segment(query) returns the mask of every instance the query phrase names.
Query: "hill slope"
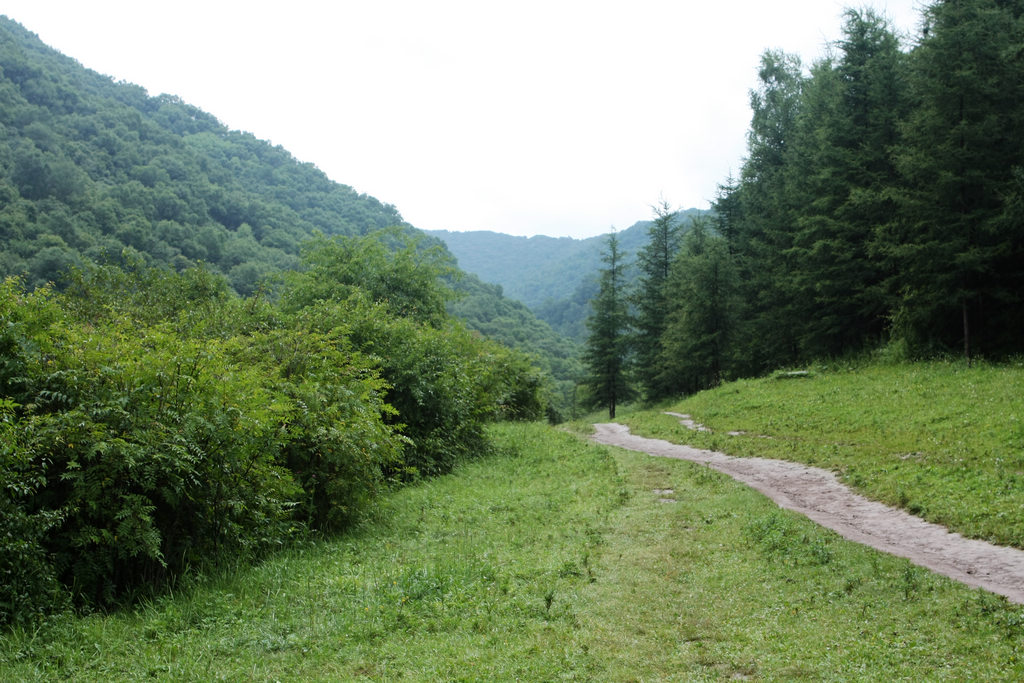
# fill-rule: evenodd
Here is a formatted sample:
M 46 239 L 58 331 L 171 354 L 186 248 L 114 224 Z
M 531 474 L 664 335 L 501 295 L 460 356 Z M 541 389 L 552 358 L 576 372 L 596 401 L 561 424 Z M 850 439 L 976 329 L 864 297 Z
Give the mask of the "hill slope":
M 0 16 L 0 276 L 21 275 L 30 287 L 57 280 L 68 267 L 88 262 L 137 262 L 180 269 L 198 261 L 227 277 L 233 289 L 244 295 L 256 291 L 268 275 L 298 267 L 301 245 L 318 231 L 326 235 L 361 235 L 396 224 L 412 231 L 395 207 L 333 181 L 313 165 L 299 162 L 286 150 L 227 127 L 212 116 L 170 95 L 150 97 L 142 87 L 112 81 L 50 48 L 16 22 Z M 544 368 L 566 371 L 561 382 L 571 382 L 574 348 L 524 308 L 515 315 L 498 315 L 513 305 L 494 288 L 468 286 L 461 305 L 477 311 L 468 321 L 472 326 L 487 317 L 484 333 L 534 353 Z
M 544 236 L 522 237 L 486 231 L 457 232 L 445 231 L 427 231 L 445 242 L 464 270 L 478 275 L 487 282 L 501 285 L 505 294 L 520 301 L 533 308 L 549 300 L 564 297 L 566 290 L 573 290 L 594 275 L 600 262 L 600 253 L 605 240 L 604 236 L 585 239 L 557 238 Z M 643 241 L 646 222 L 640 222 L 617 234 L 626 250 L 633 250 Z
M 0 274 L 26 274 L 30 285 L 54 279 L 64 267 L 88 259 L 117 259 L 126 247 L 143 255 L 148 262 L 180 266 L 198 259 L 228 276 L 235 289 L 244 294 L 253 290 L 260 276 L 277 269 L 296 267 L 300 243 L 317 230 L 329 235 L 354 235 L 404 222 L 395 208 L 329 179 L 320 170 L 249 134 L 230 130 L 210 115 L 168 94 L 150 98 L 144 89 L 101 76 L 42 44 L 37 37 L 13 21 L 0 17 L 0 198 Z

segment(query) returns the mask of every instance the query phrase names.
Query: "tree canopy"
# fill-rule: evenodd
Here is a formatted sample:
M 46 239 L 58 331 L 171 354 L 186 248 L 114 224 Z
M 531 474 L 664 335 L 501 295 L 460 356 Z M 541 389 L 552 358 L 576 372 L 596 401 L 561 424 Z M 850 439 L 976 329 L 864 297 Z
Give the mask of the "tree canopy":
M 739 179 L 724 186 L 715 206 L 736 276 L 741 303 L 733 363 L 727 374 L 756 373 L 809 358 L 840 355 L 888 344 L 912 355 L 949 352 L 996 357 L 1019 352 L 1024 310 L 1021 287 L 1022 233 L 1018 199 L 1024 155 L 1019 125 L 1024 112 L 1020 57 L 1024 34 L 1020 7 L 992 0 L 936 1 L 925 10 L 922 33 L 906 52 L 887 21 L 870 10 L 846 10 L 842 34 L 829 57 L 804 70 L 794 58 L 766 51 L 752 100 L 753 112 L 747 158 Z

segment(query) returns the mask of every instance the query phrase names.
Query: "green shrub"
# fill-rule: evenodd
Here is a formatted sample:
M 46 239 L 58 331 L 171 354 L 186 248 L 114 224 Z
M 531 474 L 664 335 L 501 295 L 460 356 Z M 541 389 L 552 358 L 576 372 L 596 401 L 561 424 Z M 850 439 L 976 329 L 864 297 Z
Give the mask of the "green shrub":
M 342 331 L 355 349 L 376 361 L 381 376 L 388 384 L 387 402 L 396 410 L 389 420 L 408 440 L 400 463 L 389 472 L 400 479 L 447 473 L 460 460 L 487 452 L 484 424 L 494 418 L 536 419 L 545 413 L 544 382 L 526 357 L 485 340 L 444 315 L 444 302 L 450 295 L 439 279 L 450 271 L 436 250 L 427 249 L 394 231 L 386 231 L 367 237 L 316 240 L 304 254 L 307 271 L 291 274 L 281 300 L 284 311 L 305 316 L 318 332 Z M 399 250 L 389 252 L 387 242 L 398 242 Z
M 38 584 L 3 597 L 13 615 L 50 604 L 54 577 L 84 603 L 110 603 L 132 590 L 156 584 L 187 569 L 229 555 L 249 555 L 285 541 L 295 528 L 291 513 L 300 491 L 280 461 L 286 437 L 257 367 L 232 362 L 219 339 L 190 339 L 176 332 L 170 323 L 145 324 L 128 315 L 94 306 L 90 322 L 59 311 L 65 301 L 45 289 L 27 295 L 18 283 L 9 280 L 0 291 L 0 344 L 5 352 L 0 383 L 7 406 L 4 448 L 5 523 L 21 542 L 3 545 L 0 566 L 37 566 Z
M 38 480 L 25 465 L 24 450 L 17 445 L 18 435 L 14 427 L 13 414 L 17 405 L 8 399 L 0 399 L 0 624 L 15 621 L 27 621 L 44 612 L 64 604 L 64 597 L 57 578 L 54 564 L 43 543 L 46 533 L 63 520 L 60 511 L 44 511 L 31 512 L 27 503 L 38 489 Z
M 289 527 L 289 503 L 297 493 L 289 475 L 276 461 L 280 428 L 255 370 L 231 364 L 215 340 L 186 340 L 162 326 L 100 324 L 89 327 L 73 325 L 53 330 L 54 358 L 37 371 L 38 401 L 29 405 L 19 421 L 23 444 L 36 471 L 46 482 L 35 497 L 37 506 L 64 512 L 64 522 L 49 535 L 49 544 L 61 570 L 62 580 L 88 601 L 109 602 L 128 589 L 165 578 L 226 552 L 250 553 L 283 540 Z
M 92 267 L 72 272 L 61 295 L 45 288 L 29 293 L 14 279 L 0 285 L 0 403 L 3 431 L 0 520 L 0 622 L 17 620 L 65 604 L 69 595 L 79 603 L 107 605 L 164 584 L 192 568 L 254 556 L 282 544 L 304 529 L 342 529 L 370 506 L 387 483 L 448 472 L 459 461 L 489 451 L 483 426 L 491 419 L 535 419 L 545 412 L 544 381 L 527 357 L 483 339 L 443 316 L 444 289 L 436 280 L 443 270 L 433 254 L 409 245 L 392 257 L 373 238 L 327 243 L 310 255 L 312 270 L 293 278 L 280 306 L 260 295 L 243 300 L 230 293 L 223 278 L 195 268 L 178 273 L 147 269 L 124 254 L 126 269 Z M 331 268 L 341 269 L 333 285 Z
M 286 466 L 302 490 L 295 516 L 317 529 L 338 529 L 348 524 L 380 491 L 385 482 L 384 473 L 398 461 L 404 441 L 394 427 L 385 423 L 385 416 L 394 416 L 394 409 L 384 401 L 386 386 L 369 359 L 353 350 L 342 330 L 333 328 L 321 333 L 314 329 L 316 322 L 303 313 L 292 327 L 234 340 L 234 351 L 239 362 L 260 366 L 273 399 L 272 407 L 280 422 L 280 462 Z

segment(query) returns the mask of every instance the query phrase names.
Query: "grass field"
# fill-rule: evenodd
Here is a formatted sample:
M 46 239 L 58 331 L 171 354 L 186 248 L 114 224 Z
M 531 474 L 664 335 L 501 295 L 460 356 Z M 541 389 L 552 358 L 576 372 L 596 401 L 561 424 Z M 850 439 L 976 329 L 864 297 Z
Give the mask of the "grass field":
M 636 413 L 625 420 L 636 433 L 709 448 L 733 455 L 752 455 L 793 460 L 835 470 L 846 483 L 875 499 L 894 505 L 969 536 L 1024 548 L 1024 363 L 967 367 L 962 363 L 875 364 L 848 368 L 818 367 L 805 376 L 780 376 L 735 382 L 668 406 L 664 409 L 691 415 L 713 433 L 692 432 L 658 410 Z M 748 432 L 739 436 L 728 436 L 729 431 Z
M 258 566 L 227 573 L 123 613 L 56 618 L 33 632 L 9 632 L 0 644 L 0 680 L 104 679 L 213 680 L 609 680 L 1010 680 L 1024 677 L 1024 609 L 837 537 L 723 476 L 696 465 L 592 445 L 575 435 L 540 425 L 508 425 L 494 428 L 505 453 L 459 467 L 457 473 L 396 492 L 377 516 L 347 536 L 279 554 Z

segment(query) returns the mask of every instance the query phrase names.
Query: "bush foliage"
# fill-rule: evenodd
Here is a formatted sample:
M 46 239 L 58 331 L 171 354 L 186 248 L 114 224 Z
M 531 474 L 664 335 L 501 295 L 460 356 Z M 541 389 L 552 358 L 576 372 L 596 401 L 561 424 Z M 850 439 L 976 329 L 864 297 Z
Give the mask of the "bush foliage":
M 0 621 L 22 621 L 66 603 L 105 605 L 159 586 L 190 569 L 228 558 L 253 558 L 303 532 L 342 529 L 370 505 L 389 482 L 446 472 L 459 460 L 487 451 L 483 425 L 491 418 L 536 418 L 545 412 L 543 377 L 523 356 L 471 333 L 444 314 L 443 266 L 412 242 L 394 250 L 382 246 L 395 232 L 374 237 L 323 239 L 306 252 L 307 269 L 288 280 L 273 302 L 264 296 L 237 297 L 221 276 L 196 268 L 177 273 L 130 264 L 126 269 L 93 266 L 73 272 L 63 293 L 46 287 L 30 292 L 19 279 L 7 279 L 0 287 L 0 478 Z

